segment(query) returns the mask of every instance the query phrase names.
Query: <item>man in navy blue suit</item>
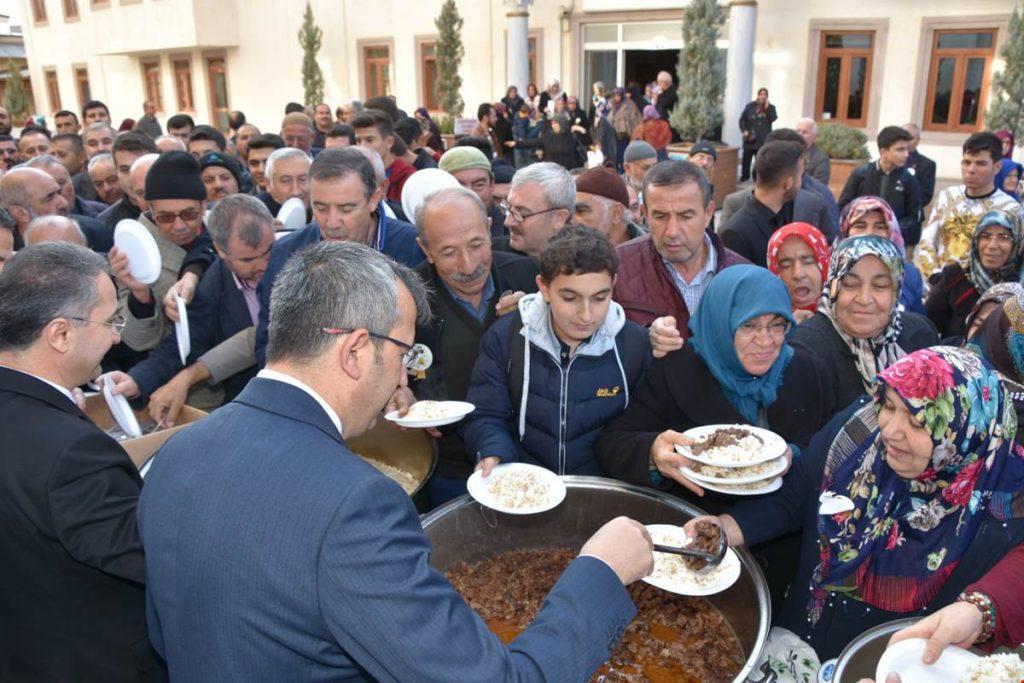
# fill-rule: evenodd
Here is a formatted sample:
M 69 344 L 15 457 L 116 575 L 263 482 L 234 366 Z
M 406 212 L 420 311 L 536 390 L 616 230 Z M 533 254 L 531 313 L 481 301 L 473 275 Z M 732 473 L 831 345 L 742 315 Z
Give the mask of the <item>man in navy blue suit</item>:
M 281 239 L 274 245 L 268 267 L 258 287 L 261 309 L 255 345 L 258 362 L 262 367 L 264 360 L 271 295 L 278 274 L 293 254 L 312 244 L 324 241 L 348 241 L 367 245 L 410 268 L 418 266 L 425 258 L 416 241 L 417 233 L 412 224 L 387 217 L 380 207 L 383 196 L 372 165 L 363 153 L 353 147 L 326 150 L 315 158 L 309 170 L 309 195 L 314 221 L 304 228 Z
M 620 517 L 603 526 L 586 544 L 552 590 L 534 623 L 506 648 L 429 562 L 430 547 L 410 499 L 399 486 L 346 448 L 345 440 L 368 430 L 395 389 L 403 387 L 416 324 L 429 315 L 424 285 L 413 272 L 361 244 L 320 243 L 295 255 L 279 275 L 273 297 L 266 366 L 235 401 L 171 438 L 156 456 L 141 497 L 138 518 L 146 559 L 148 621 L 154 646 L 166 658 L 171 676 L 178 681 L 243 680 L 340 680 L 427 681 L 586 680 L 607 657 L 636 611 L 624 586 L 646 575 L 653 566 L 651 541 L 640 523 Z

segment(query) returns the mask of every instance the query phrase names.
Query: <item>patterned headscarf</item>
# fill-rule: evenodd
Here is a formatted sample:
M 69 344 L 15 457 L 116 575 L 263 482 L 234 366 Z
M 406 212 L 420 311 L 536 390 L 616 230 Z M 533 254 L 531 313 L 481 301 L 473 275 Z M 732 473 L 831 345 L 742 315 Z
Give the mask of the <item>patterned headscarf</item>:
M 966 330 L 970 331 L 974 321 L 984 305 L 991 303 L 1001 305 L 1010 298 L 1016 296 L 1019 292 L 1024 291 L 1024 287 L 1020 283 L 1012 282 L 1007 282 L 994 285 L 984 292 L 972 308 L 970 312 L 966 317 Z
M 967 350 L 941 346 L 916 351 L 882 372 L 872 392 L 874 400 L 853 414 L 829 448 L 821 490 L 848 497 L 855 504 L 852 511 L 817 517 L 821 561 L 812 578 L 809 611 L 813 623 L 820 617 L 826 591 L 839 592 L 885 610 L 905 612 L 921 609 L 933 599 L 955 568 L 987 515 L 1002 521 L 1023 516 L 1021 495 L 1024 484 L 1024 447 L 1013 444 L 1018 422 L 1011 397 L 992 366 Z M 930 462 L 922 474 L 911 480 L 902 479 L 888 464 L 879 419 L 887 388 L 894 389 L 913 417 L 927 429 L 933 444 Z
M 984 293 L 995 284 L 1005 282 L 1015 282 L 1019 281 L 1024 254 L 1022 247 L 1022 232 L 1019 218 L 1013 213 L 994 209 L 982 216 L 974 229 L 968 263 L 968 276 L 979 293 Z M 1012 239 L 1011 255 L 1003 266 L 993 271 L 987 269 L 982 265 L 979 248 L 979 239 L 983 231 L 992 225 L 1008 230 Z
M 646 105 L 643 109 L 643 120 L 660 119 L 660 114 L 657 109 L 655 105 Z
M 907 354 L 899 345 L 898 341 L 902 328 L 903 307 L 899 300 L 903 277 L 903 255 L 892 242 L 874 235 L 864 235 L 847 239 L 838 244 L 832 254 L 827 280 L 817 310 L 828 318 L 836 331 L 853 353 L 858 371 L 866 389 L 870 388 L 879 372 Z M 835 314 L 835 306 L 839 296 L 842 280 L 863 257 L 876 255 L 889 271 L 893 284 L 893 305 L 888 324 L 878 335 L 870 339 L 860 339 L 851 336 L 842 329 Z
M 1014 293 L 1003 298 L 999 309 L 993 312 L 982 324 L 980 329 L 965 346 L 992 364 L 999 372 L 1018 384 L 1024 384 L 1024 287 L 1016 283 L 1004 283 L 989 290 L 986 295 L 1001 287 L 1010 290 Z
M 779 252 L 784 242 L 790 238 L 795 237 L 803 241 L 813 252 L 821 272 L 822 283 L 825 283 L 829 264 L 829 248 L 828 241 L 820 231 L 812 225 L 807 223 L 796 222 L 783 226 L 774 232 L 768 243 L 767 250 L 767 262 L 768 268 L 774 275 L 779 276 Z M 817 309 L 817 302 L 806 308 L 813 311 Z
M 842 211 L 840 221 L 840 233 L 842 238 L 848 237 L 851 226 L 865 215 L 872 212 L 881 212 L 889 228 L 889 238 L 901 253 L 905 253 L 905 244 L 900 226 L 890 205 L 881 197 L 866 195 L 852 200 Z

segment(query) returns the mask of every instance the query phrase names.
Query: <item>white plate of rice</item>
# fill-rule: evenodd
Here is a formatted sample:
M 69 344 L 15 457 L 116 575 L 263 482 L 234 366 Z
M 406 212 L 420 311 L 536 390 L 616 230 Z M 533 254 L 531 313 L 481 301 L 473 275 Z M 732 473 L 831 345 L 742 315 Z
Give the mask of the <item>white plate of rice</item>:
M 553 472 L 541 467 L 524 463 L 509 463 L 495 466 L 486 479 L 478 469 L 468 478 L 467 485 L 469 494 L 482 505 L 503 513 L 518 515 L 536 514 L 552 509 L 560 504 L 566 496 L 566 488 L 564 482 Z
M 714 466 L 697 463 L 681 468 L 682 473 L 699 484 L 721 484 L 733 486 L 760 482 L 777 477 L 785 471 L 787 467 L 786 457 L 779 457 L 769 461 L 741 468 Z
M 921 661 L 927 641 L 922 638 L 913 638 L 898 642 L 887 648 L 879 660 L 876 670 L 876 680 L 884 682 L 889 673 L 898 673 L 904 683 L 926 682 L 931 683 L 958 683 L 972 679 L 963 678 L 968 668 L 981 658 L 966 650 L 953 646 L 947 647 L 933 665 L 926 665 Z M 976 679 L 979 683 L 987 679 Z M 1000 678 L 1001 683 L 1006 683 Z
M 742 568 L 737 554 L 730 548 L 720 564 L 713 568 L 697 571 L 689 569 L 683 562 L 683 557 L 671 553 L 654 552 L 654 568 L 651 574 L 642 580 L 656 587 L 673 593 L 692 596 L 705 596 L 719 593 L 729 588 L 739 577 Z M 654 543 L 685 548 L 693 540 L 686 535 L 684 528 L 680 526 L 664 524 L 651 524 L 646 527 Z
M 470 403 L 459 401 L 446 401 L 420 400 L 412 404 L 406 415 L 400 417 L 398 411 L 390 411 L 384 418 L 404 428 L 428 428 L 453 424 L 475 410 L 475 406 Z
M 699 443 L 714 436 L 718 432 L 724 430 L 740 430 L 748 433 L 737 443 L 722 447 L 715 447 L 698 454 L 694 453 L 691 447 L 675 445 L 676 451 L 687 458 L 701 464 L 722 467 L 746 467 L 776 459 L 783 455 L 787 447 L 785 440 L 778 435 L 768 430 L 748 425 L 730 424 L 700 426 L 686 431 L 682 434 Z
M 700 482 L 701 487 L 708 490 L 729 495 L 740 496 L 754 496 L 767 494 L 778 490 L 782 485 L 782 477 L 777 476 L 767 480 L 760 480 L 752 483 L 736 485 L 729 485 Z

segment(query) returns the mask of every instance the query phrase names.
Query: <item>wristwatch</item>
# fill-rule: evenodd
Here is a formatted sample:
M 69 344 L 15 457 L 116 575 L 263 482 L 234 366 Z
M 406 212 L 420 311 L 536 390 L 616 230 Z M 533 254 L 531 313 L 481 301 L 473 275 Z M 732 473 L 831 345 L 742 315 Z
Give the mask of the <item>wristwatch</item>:
M 974 643 L 983 643 L 991 639 L 995 631 L 997 623 L 997 618 L 996 607 L 994 603 L 988 595 L 979 591 L 962 592 L 956 599 L 957 602 L 966 602 L 971 604 L 978 608 L 982 615 L 982 626 L 981 631 Z

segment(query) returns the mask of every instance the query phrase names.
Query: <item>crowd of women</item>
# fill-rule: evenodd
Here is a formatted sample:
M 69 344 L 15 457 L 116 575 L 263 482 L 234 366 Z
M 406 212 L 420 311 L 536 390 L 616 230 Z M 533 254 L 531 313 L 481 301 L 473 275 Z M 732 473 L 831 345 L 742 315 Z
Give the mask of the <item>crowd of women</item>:
M 800 670 L 837 656 L 850 641 L 870 627 L 899 618 L 935 613 L 911 633 L 938 636 L 949 644 L 1019 645 L 1024 637 L 1024 600 L 1013 586 L 1024 561 L 1024 445 L 1018 435 L 1019 412 L 1024 404 L 1024 288 L 1019 283 L 1024 255 L 1019 215 L 994 210 L 977 221 L 967 266 L 950 265 L 932 280 L 926 294 L 920 272 L 907 261 L 898 223 L 884 200 L 866 195 L 843 210 L 840 237 L 832 246 L 814 226 L 795 222 L 776 231 L 768 245 L 768 268 L 731 266 L 713 279 L 689 325 L 693 335 L 683 349 L 656 361 L 625 412 L 607 428 L 597 456 L 612 477 L 670 489 L 716 516 L 733 545 L 748 545 L 764 566 L 777 616 L 766 656 L 779 672 L 801 681 Z M 706 492 L 678 473 L 685 461 L 670 447 L 687 428 L 716 423 L 745 423 L 769 428 L 789 442 L 792 464 L 778 492 L 743 500 Z M 822 491 L 848 498 L 853 508 L 838 514 L 818 514 Z M 654 477 L 642 462 L 647 453 Z
M 672 130 L 665 119 L 667 107 L 657 105 L 663 90 L 656 81 L 642 86 L 636 83 L 608 90 L 602 82 L 594 83 L 589 104 L 564 93 L 555 79 L 545 90 L 539 91 L 534 83 L 529 84 L 525 96 L 521 96 L 515 86 L 510 86 L 504 97 L 492 105 L 498 117 L 493 128 L 499 146 L 504 148 L 500 153 L 518 169 L 540 158 L 557 163 L 570 170 L 587 165 L 589 149 L 600 150 L 600 163 L 607 163 L 622 172 L 622 154 L 632 140 L 643 140 L 652 145 L 662 159 L 667 158 L 666 148 L 673 138 Z

